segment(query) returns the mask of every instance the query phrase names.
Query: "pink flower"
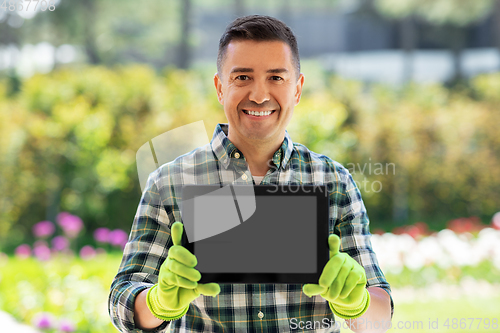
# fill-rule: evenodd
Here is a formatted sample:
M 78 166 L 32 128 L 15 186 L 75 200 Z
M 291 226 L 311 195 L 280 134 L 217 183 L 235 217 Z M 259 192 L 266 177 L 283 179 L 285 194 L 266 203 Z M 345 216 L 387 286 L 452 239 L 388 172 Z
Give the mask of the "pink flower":
M 31 248 L 30 246 L 26 244 L 21 244 L 23 245 L 19 245 L 15 250 L 15 256 L 22 259 L 25 259 L 31 256 Z
M 37 241 L 36 243 L 35 241 L 33 252 L 36 258 L 42 261 L 46 261 L 50 260 L 51 256 L 51 252 L 46 242 L 41 241 Z
M 38 238 L 42 238 L 50 236 L 55 232 L 55 228 L 54 224 L 50 221 L 41 221 L 34 225 L 32 229 L 34 236 Z
M 115 246 L 119 246 L 123 248 L 127 242 L 128 240 L 128 234 L 124 231 L 120 229 L 115 229 L 109 233 L 109 243 Z
M 57 236 L 52 239 L 52 248 L 56 251 L 63 251 L 69 248 L 69 241 L 66 237 L 62 236 Z
M 94 238 L 97 242 L 102 243 L 104 243 L 108 242 L 109 238 L 110 230 L 107 228 L 97 228 L 94 232 Z
M 61 212 L 57 215 L 56 219 L 58 224 L 60 224 L 62 220 L 69 216 L 73 215 L 67 212 Z
M 66 319 L 62 319 L 59 324 L 59 330 L 63 332 L 74 332 L 75 330 L 75 325 L 71 321 Z
M 481 229 L 485 227 L 481 224 L 481 220 L 477 217 L 473 216 L 468 218 L 464 217 L 455 219 L 448 222 L 447 227 L 449 229 L 457 233 L 473 232 L 481 230 Z
M 493 216 L 492 221 L 492 225 L 494 229 L 500 230 L 500 212 L 498 212 Z
M 96 252 L 94 248 L 92 246 L 88 245 L 87 245 L 83 247 L 82 248 L 80 251 L 80 257 L 85 260 L 88 260 L 93 258 L 96 256 Z
M 34 326 L 40 329 L 51 329 L 54 325 L 54 319 L 52 315 L 50 313 L 42 312 L 43 313 L 39 313 L 34 317 L 33 322 Z
M 418 229 L 420 235 L 428 235 L 430 233 L 429 230 L 427 223 L 423 222 L 417 222 L 413 225 Z
M 72 238 L 76 238 L 82 229 L 83 228 L 83 224 L 82 220 L 78 216 L 70 214 L 66 212 L 62 212 L 58 214 L 57 219 L 58 224 L 60 225 L 67 237 Z

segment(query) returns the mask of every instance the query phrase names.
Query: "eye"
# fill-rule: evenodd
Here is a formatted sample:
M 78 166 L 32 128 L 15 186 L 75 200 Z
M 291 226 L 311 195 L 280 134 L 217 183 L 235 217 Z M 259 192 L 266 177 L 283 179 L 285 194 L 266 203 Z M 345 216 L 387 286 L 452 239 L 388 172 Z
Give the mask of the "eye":
M 284 79 L 282 77 L 278 76 L 272 76 L 271 79 L 277 81 L 281 81 Z
M 236 80 L 245 81 L 250 79 L 251 78 L 247 75 L 240 75 L 235 78 Z

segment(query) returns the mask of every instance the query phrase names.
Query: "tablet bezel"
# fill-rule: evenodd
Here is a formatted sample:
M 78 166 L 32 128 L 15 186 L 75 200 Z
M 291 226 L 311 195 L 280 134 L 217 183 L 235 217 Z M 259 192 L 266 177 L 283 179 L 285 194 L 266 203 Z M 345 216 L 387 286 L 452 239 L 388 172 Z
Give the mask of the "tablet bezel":
M 222 283 L 242 283 L 246 284 L 261 283 L 280 283 L 290 284 L 317 283 L 324 267 L 329 259 L 328 237 L 329 233 L 329 202 L 328 189 L 326 185 L 310 185 L 295 184 L 291 185 L 260 185 L 254 186 L 254 192 L 256 196 L 271 196 L 275 195 L 286 196 L 312 196 L 316 197 L 316 222 L 317 226 L 316 241 L 316 272 L 312 273 L 208 273 L 200 271 L 202 277 L 199 283 L 207 283 L 211 282 Z M 196 251 L 195 242 L 189 243 L 185 233 L 183 233 L 183 246 L 187 248 L 190 252 L 196 255 Z M 183 188 L 192 187 L 197 187 L 204 186 L 203 193 L 207 193 L 221 187 L 216 185 L 187 185 Z M 234 186 L 251 186 L 249 185 L 231 185 Z M 189 192 L 195 189 L 188 189 Z

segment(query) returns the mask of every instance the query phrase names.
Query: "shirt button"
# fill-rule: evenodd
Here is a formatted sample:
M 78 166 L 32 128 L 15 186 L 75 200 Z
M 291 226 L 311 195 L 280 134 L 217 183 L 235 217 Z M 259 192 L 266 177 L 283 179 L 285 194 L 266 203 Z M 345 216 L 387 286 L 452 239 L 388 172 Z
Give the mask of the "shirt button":
M 246 179 L 248 178 L 246 174 L 243 174 L 241 178 L 244 180 L 248 180 Z
M 240 159 L 240 155 L 237 151 L 234 155 L 234 157 L 238 159 L 239 157 Z
M 264 313 L 261 311 L 259 311 L 258 316 L 258 318 L 263 319 L 264 317 Z

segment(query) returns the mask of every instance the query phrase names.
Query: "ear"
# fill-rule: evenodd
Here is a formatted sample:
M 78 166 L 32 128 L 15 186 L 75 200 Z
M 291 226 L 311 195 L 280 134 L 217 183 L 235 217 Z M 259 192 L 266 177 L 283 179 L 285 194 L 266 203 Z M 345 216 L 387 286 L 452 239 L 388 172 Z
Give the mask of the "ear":
M 216 90 L 217 95 L 219 103 L 223 105 L 224 105 L 224 102 L 222 88 L 222 80 L 217 72 L 216 74 L 215 72 L 214 79 L 214 83 Z
M 297 82 L 295 95 L 295 105 L 297 105 L 300 101 L 303 86 L 304 82 L 304 75 L 301 73 Z

